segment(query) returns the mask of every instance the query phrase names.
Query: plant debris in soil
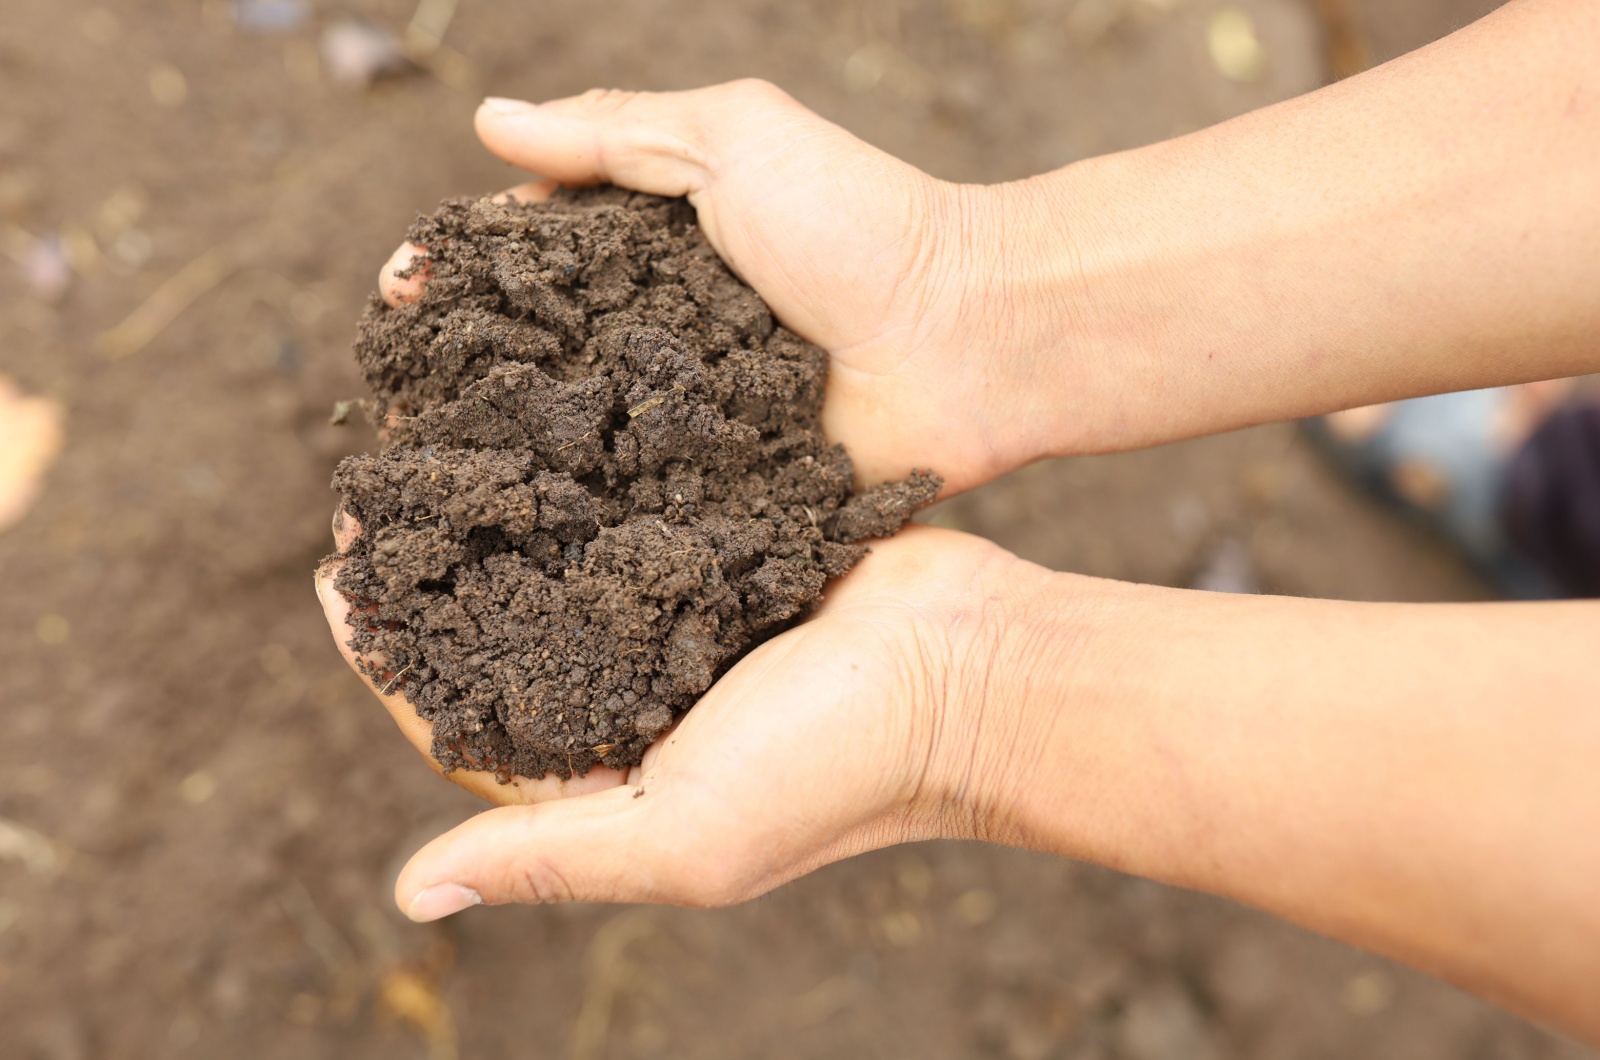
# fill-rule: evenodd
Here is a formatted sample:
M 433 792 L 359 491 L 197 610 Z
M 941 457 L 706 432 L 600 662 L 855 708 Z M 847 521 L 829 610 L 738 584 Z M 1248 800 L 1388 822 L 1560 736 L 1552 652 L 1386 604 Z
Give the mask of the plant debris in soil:
M 341 462 L 332 484 L 361 528 L 336 585 L 352 602 L 353 644 L 379 686 L 401 691 L 433 727 L 433 754 L 443 766 L 528 776 L 584 774 L 597 763 L 628 767 L 744 653 L 795 623 L 819 600 L 825 581 L 848 571 L 866 551 L 858 542 L 892 534 L 942 486 L 929 472 L 855 494 L 849 457 L 819 430 L 827 355 L 775 323 L 765 303 L 723 265 L 700 231 L 688 203 L 605 188 L 566 192 L 535 206 L 456 198 L 412 226 L 408 240 L 427 249 L 428 282 L 420 301 L 393 309 L 372 295 L 354 349 L 375 398 L 371 414 L 387 423 L 387 448 Z

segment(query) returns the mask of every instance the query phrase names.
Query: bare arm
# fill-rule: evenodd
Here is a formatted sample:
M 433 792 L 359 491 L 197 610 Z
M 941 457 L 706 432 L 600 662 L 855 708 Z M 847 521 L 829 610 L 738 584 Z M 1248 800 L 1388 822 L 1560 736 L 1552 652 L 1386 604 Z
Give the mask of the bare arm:
M 981 770 L 994 784 L 985 797 L 1013 841 L 1227 896 L 1422 968 L 1552 1024 L 1600 1042 L 1600 679 L 1600 604 L 1401 605 L 1238 597 L 1092 582 L 1058 574 L 1019 604 L 1018 652 L 1001 660 L 1024 679 L 1012 695 L 1027 719 Z
M 1600 7 L 1585 0 L 1519 0 L 1447 39 L 1354 79 L 1180 139 L 1094 160 L 998 190 L 993 208 L 1009 234 L 1022 234 L 991 281 L 1006 288 L 995 304 L 1026 307 L 986 324 L 1025 350 L 1038 375 L 1018 392 L 1039 394 L 1027 418 L 1036 450 L 1055 454 L 1126 448 L 1383 400 L 1600 371 L 1600 61 Z

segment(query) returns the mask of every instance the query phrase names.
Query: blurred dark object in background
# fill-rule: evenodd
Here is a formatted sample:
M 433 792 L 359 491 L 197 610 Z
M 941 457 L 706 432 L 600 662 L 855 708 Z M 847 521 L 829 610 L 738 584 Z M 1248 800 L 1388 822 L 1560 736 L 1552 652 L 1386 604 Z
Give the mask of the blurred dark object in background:
M 1558 410 L 1532 435 L 1519 452 L 1510 470 L 1506 510 L 1510 535 L 1519 552 L 1533 561 L 1558 587 L 1573 597 L 1600 598 L 1600 405 L 1584 403 Z

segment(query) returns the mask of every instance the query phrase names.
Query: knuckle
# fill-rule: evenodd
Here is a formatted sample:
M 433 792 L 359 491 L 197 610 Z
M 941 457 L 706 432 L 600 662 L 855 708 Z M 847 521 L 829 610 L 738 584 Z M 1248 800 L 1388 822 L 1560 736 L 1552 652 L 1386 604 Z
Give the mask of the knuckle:
M 572 902 L 577 898 L 570 883 L 558 867 L 544 858 L 536 857 L 511 867 L 510 879 L 505 881 L 506 891 L 515 901 L 528 904 L 552 904 Z
M 581 98 L 586 105 L 606 115 L 612 115 L 626 108 L 641 95 L 635 91 L 610 88 L 596 88 L 586 91 Z
M 712 874 L 701 871 L 689 873 L 680 880 L 675 890 L 680 904 L 703 909 L 715 909 L 724 908 L 737 904 L 743 900 L 743 891 L 732 878 L 720 873 Z
M 748 888 L 742 885 L 737 867 L 739 858 L 730 850 L 702 849 L 697 856 L 683 857 L 683 850 L 657 863 L 665 866 L 656 879 L 656 889 L 661 896 L 674 904 L 695 908 L 711 909 L 727 907 L 742 902 L 747 895 Z
M 765 106 L 784 105 L 791 103 L 793 98 L 786 92 L 771 82 L 760 78 L 744 78 L 725 84 L 722 88 L 730 98 L 742 103 Z

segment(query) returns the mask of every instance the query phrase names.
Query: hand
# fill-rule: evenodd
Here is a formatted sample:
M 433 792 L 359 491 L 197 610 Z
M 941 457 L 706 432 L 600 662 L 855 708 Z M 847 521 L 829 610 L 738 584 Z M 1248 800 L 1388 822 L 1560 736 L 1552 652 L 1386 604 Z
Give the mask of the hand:
M 979 484 L 1047 452 L 1043 431 L 1051 423 L 1024 345 L 1013 341 L 1027 307 L 997 292 L 1020 240 L 1008 237 L 998 222 L 1002 190 L 940 182 L 853 137 L 766 83 L 748 81 L 681 93 L 597 92 L 541 105 L 490 99 L 477 111 L 477 133 L 494 153 L 547 179 L 512 192 L 520 199 L 543 199 L 558 184 L 609 183 L 666 196 L 687 195 L 709 240 L 731 267 L 767 301 L 782 324 L 832 353 L 823 425 L 830 439 L 846 446 L 865 485 L 906 475 L 913 466 L 938 470 L 951 494 Z M 420 248 L 406 244 L 383 270 L 380 283 L 391 304 L 416 298 L 427 270 L 398 279 Z M 1029 218 L 1007 215 L 1023 229 Z
M 1004 752 L 1030 743 L 1010 738 L 1019 719 L 991 678 L 1010 669 L 1003 647 L 1018 590 L 1043 573 L 979 538 L 916 526 L 875 546 L 854 572 L 831 587 L 817 615 L 745 656 L 627 775 L 601 768 L 565 784 L 550 779 L 501 787 L 485 774 L 451 774 L 456 781 L 496 802 L 543 802 L 489 810 L 432 842 L 413 858 L 397 882 L 396 902 L 416 920 L 433 920 L 478 902 L 645 901 L 710 907 L 748 899 L 834 860 L 894 843 L 935 837 L 1004 838 L 995 792 L 1018 772 Z M 399 694 L 383 698 L 412 742 L 426 754 L 429 729 Z M 343 629 L 343 601 L 324 572 L 319 585 L 335 631 Z

